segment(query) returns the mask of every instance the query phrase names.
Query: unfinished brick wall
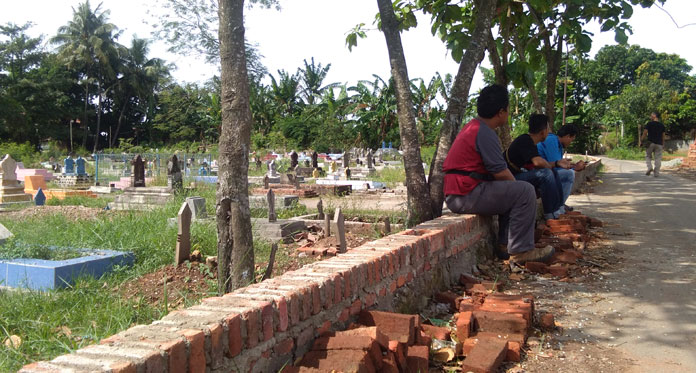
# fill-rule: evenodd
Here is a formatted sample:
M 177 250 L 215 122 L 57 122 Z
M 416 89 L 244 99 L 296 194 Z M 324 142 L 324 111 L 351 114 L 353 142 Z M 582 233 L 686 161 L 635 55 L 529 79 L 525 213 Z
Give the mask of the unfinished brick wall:
M 204 299 L 200 305 L 173 312 L 149 325 L 139 325 L 70 354 L 61 356 L 49 362 L 39 362 L 25 366 L 20 372 L 98 371 L 121 372 L 275 372 L 307 351 L 316 337 L 324 331 L 341 330 L 356 319 L 362 309 L 372 308 L 397 311 L 415 311 L 435 292 L 457 280 L 460 274 L 470 272 L 478 250 L 487 247 L 492 220 L 474 215 L 448 215 L 422 224 L 413 229 L 379 239 L 332 258 L 317 262 L 269 280 L 240 289 L 223 296 Z

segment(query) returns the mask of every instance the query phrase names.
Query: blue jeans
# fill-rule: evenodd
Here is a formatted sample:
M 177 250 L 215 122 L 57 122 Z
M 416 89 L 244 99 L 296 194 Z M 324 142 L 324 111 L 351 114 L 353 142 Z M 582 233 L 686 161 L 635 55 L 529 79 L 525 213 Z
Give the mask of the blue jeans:
M 574 182 L 575 176 L 575 171 L 572 169 L 555 168 L 554 171 L 556 171 L 558 175 L 558 180 L 561 184 L 562 194 L 561 205 L 565 204 L 568 198 L 571 193 Z
M 516 180 L 525 181 L 530 183 L 539 191 L 542 201 L 544 214 L 553 214 L 557 212 L 562 205 L 561 200 L 562 192 L 558 178 L 558 174 L 550 169 L 543 168 L 541 169 L 535 169 L 530 171 L 517 173 L 514 176 Z

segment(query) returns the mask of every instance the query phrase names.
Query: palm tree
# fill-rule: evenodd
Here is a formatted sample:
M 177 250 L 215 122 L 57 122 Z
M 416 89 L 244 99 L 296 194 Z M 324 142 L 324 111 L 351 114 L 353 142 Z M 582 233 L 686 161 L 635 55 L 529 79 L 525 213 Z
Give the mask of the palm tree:
M 148 40 L 134 37 L 131 42 L 131 47 L 124 51 L 118 79 L 116 86 L 116 98 L 121 107 L 116 129 L 110 140 L 109 146 L 113 147 L 118 136 L 125 116 L 130 107 L 138 107 L 149 120 L 149 109 L 154 105 L 151 105 L 158 87 L 159 83 L 170 76 L 169 67 L 162 59 L 156 58 L 148 59 L 149 45 Z
M 81 71 L 81 82 L 85 88 L 84 115 L 83 123 L 86 129 L 88 124 L 87 110 L 90 99 L 90 86 L 96 84 L 98 97 L 97 124 L 94 149 L 96 153 L 99 136 L 103 96 L 109 90 L 103 88 L 116 78 L 116 68 L 118 61 L 119 48 L 115 40 L 119 34 L 115 25 L 107 22 L 109 11 L 100 12 L 101 4 L 92 10 L 89 0 L 78 5 L 77 9 L 73 8 L 73 19 L 58 29 L 58 34 L 50 40 L 58 46 L 59 57 L 72 69 Z M 83 140 L 83 146 L 86 146 L 86 131 Z

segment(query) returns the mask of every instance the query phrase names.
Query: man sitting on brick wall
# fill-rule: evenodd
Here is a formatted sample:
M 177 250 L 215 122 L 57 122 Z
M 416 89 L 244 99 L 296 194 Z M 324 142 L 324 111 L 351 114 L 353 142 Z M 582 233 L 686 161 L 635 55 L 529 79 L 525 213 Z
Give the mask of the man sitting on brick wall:
M 555 162 L 557 166 L 554 169 L 558 176 L 558 181 L 560 182 L 562 191 L 562 206 L 565 211 L 573 211 L 566 203 L 568 198 L 571 193 L 575 178 L 575 172 L 580 171 L 585 168 L 585 164 L 582 160 L 574 164 L 569 161 L 564 161 L 563 155 L 565 150 L 577 136 L 578 128 L 574 125 L 570 124 L 566 124 L 559 129 L 557 134 L 549 133 L 545 140 L 537 144 L 538 154 L 548 162 L 552 164 Z
M 542 114 L 532 114 L 529 119 L 528 133 L 518 136 L 503 153 L 509 168 L 515 179 L 531 183 L 539 192 L 542 202 L 545 219 L 555 219 L 564 213 L 561 202 L 562 192 L 557 174 L 553 169 L 559 166 L 565 167 L 569 163 L 565 160 L 561 160 L 550 163 L 543 159 L 539 154 L 536 144 L 544 141 L 549 133 L 549 118 Z
M 546 261 L 554 254 L 554 247 L 534 248 L 534 230 L 536 207 L 536 198 L 534 187 L 528 183 L 515 180 L 502 155 L 500 142 L 494 129 L 507 124 L 509 99 L 506 88 L 499 85 L 484 87 L 477 100 L 478 117 L 467 123 L 457 136 L 443 164 L 443 170 L 446 174 L 444 180 L 444 191 L 447 205 L 451 212 L 499 216 L 499 242 L 501 246 L 497 253 L 499 257 L 505 258 L 509 255 L 511 262 L 522 264 L 528 261 Z

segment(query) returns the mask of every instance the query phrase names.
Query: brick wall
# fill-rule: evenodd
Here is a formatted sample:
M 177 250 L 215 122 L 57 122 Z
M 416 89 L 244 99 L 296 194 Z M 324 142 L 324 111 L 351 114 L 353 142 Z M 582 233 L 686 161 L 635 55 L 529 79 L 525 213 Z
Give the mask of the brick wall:
M 86 347 L 48 362 L 39 362 L 25 366 L 20 372 L 99 371 L 122 372 L 274 372 L 306 352 L 314 338 L 324 331 L 345 329 L 356 317 L 361 309 L 372 308 L 387 310 L 415 312 L 426 303 L 430 295 L 454 282 L 461 273 L 470 272 L 478 250 L 487 248 L 492 219 L 471 215 L 448 215 L 419 225 L 412 229 L 371 242 L 336 257 L 313 263 L 302 268 L 222 296 L 204 299 L 199 305 L 176 311 L 149 325 L 139 325 L 103 340 L 99 344 Z

